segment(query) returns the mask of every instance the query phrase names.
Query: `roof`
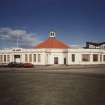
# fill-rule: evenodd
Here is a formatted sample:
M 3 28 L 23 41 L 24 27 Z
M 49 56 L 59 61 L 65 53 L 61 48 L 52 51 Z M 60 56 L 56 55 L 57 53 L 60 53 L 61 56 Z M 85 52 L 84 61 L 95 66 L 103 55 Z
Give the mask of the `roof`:
M 62 49 L 70 48 L 70 47 L 61 41 L 60 41 L 55 38 L 53 38 L 49 37 L 48 39 L 42 42 L 35 46 L 35 48 L 64 48 Z
M 98 43 L 92 42 L 86 42 L 86 44 L 90 45 L 88 44 L 97 46 L 105 44 L 105 42 Z

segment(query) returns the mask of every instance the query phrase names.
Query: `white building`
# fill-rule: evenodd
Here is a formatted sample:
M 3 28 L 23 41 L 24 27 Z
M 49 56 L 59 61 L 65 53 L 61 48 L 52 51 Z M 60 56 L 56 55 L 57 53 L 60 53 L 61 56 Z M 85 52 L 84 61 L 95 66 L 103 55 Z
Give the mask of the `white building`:
M 55 33 L 54 32 L 50 32 L 49 34 L 49 38 L 41 43 L 40 43 L 34 47 L 36 48 L 29 49 L 19 48 L 6 49 L 0 50 L 0 64 L 2 64 L 12 62 L 18 62 L 27 63 L 31 63 L 35 65 L 45 65 L 62 64 L 71 65 L 75 65 L 80 64 L 78 65 L 98 64 L 105 64 L 105 49 L 100 49 L 78 48 L 74 49 L 70 47 L 62 42 L 56 39 Z

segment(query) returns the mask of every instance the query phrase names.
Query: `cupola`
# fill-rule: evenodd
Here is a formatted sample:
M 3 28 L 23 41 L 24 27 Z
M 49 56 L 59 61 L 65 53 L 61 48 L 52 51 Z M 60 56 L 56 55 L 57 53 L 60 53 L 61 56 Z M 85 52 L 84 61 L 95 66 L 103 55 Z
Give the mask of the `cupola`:
M 56 33 L 52 31 L 50 32 L 49 33 L 49 38 L 55 38 L 56 37 Z
M 70 48 L 70 47 L 61 41 L 55 38 L 56 36 L 55 32 L 51 31 L 52 32 L 49 32 L 48 36 L 49 35 L 48 39 L 45 40 L 35 46 L 35 48 L 54 48 L 65 49 Z

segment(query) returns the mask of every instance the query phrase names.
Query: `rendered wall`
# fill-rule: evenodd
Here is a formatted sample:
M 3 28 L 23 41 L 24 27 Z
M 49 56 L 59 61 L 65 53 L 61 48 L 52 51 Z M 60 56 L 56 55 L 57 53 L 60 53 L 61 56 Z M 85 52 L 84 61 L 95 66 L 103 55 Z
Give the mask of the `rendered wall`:
M 29 59 L 28 62 L 29 63 L 31 63 L 35 65 L 53 65 L 54 63 L 54 57 L 58 57 L 58 64 L 64 64 L 64 58 L 66 58 L 66 64 L 69 65 L 74 65 L 81 64 L 79 65 L 94 64 L 105 64 L 105 61 L 103 59 L 103 55 L 105 55 L 105 50 L 103 49 L 81 49 L 83 48 L 79 49 L 52 49 L 48 48 L 50 49 L 24 49 L 18 50 L 10 49 L 0 50 L 0 55 L 3 55 L 4 58 L 4 55 L 10 55 L 10 61 L 8 62 L 9 61 L 3 62 L 5 61 L 0 62 L 0 64 L 5 63 L 13 62 L 14 60 L 14 55 L 18 55 L 22 56 L 20 58 L 21 62 L 25 63 L 25 55 L 26 53 L 29 57 L 29 54 L 32 54 L 32 62 L 29 62 Z M 87 62 L 82 61 L 82 54 L 90 54 L 90 60 L 91 61 Z M 98 54 L 98 61 L 94 62 L 93 61 L 93 54 Z M 75 62 L 72 62 L 71 56 L 73 55 L 71 54 L 75 54 Z M 36 62 L 33 61 L 33 55 L 35 54 L 37 55 L 36 60 Z M 41 55 L 41 59 L 39 63 L 38 60 L 38 54 L 39 54 Z

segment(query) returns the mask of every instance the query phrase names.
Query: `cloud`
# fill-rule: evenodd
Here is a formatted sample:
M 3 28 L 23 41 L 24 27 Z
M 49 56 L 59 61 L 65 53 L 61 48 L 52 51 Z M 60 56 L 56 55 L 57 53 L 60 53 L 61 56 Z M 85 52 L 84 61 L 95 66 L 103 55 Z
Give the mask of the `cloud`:
M 10 47 L 16 47 L 17 43 L 17 39 L 18 39 L 19 45 L 19 47 L 32 47 L 36 44 L 34 43 L 37 43 L 37 39 L 36 39 L 34 34 L 32 33 L 30 33 L 25 30 L 19 29 L 6 28 L 8 27 L 4 28 L 0 28 L 0 41 L 6 42 L 10 43 L 8 44 L 13 46 Z

